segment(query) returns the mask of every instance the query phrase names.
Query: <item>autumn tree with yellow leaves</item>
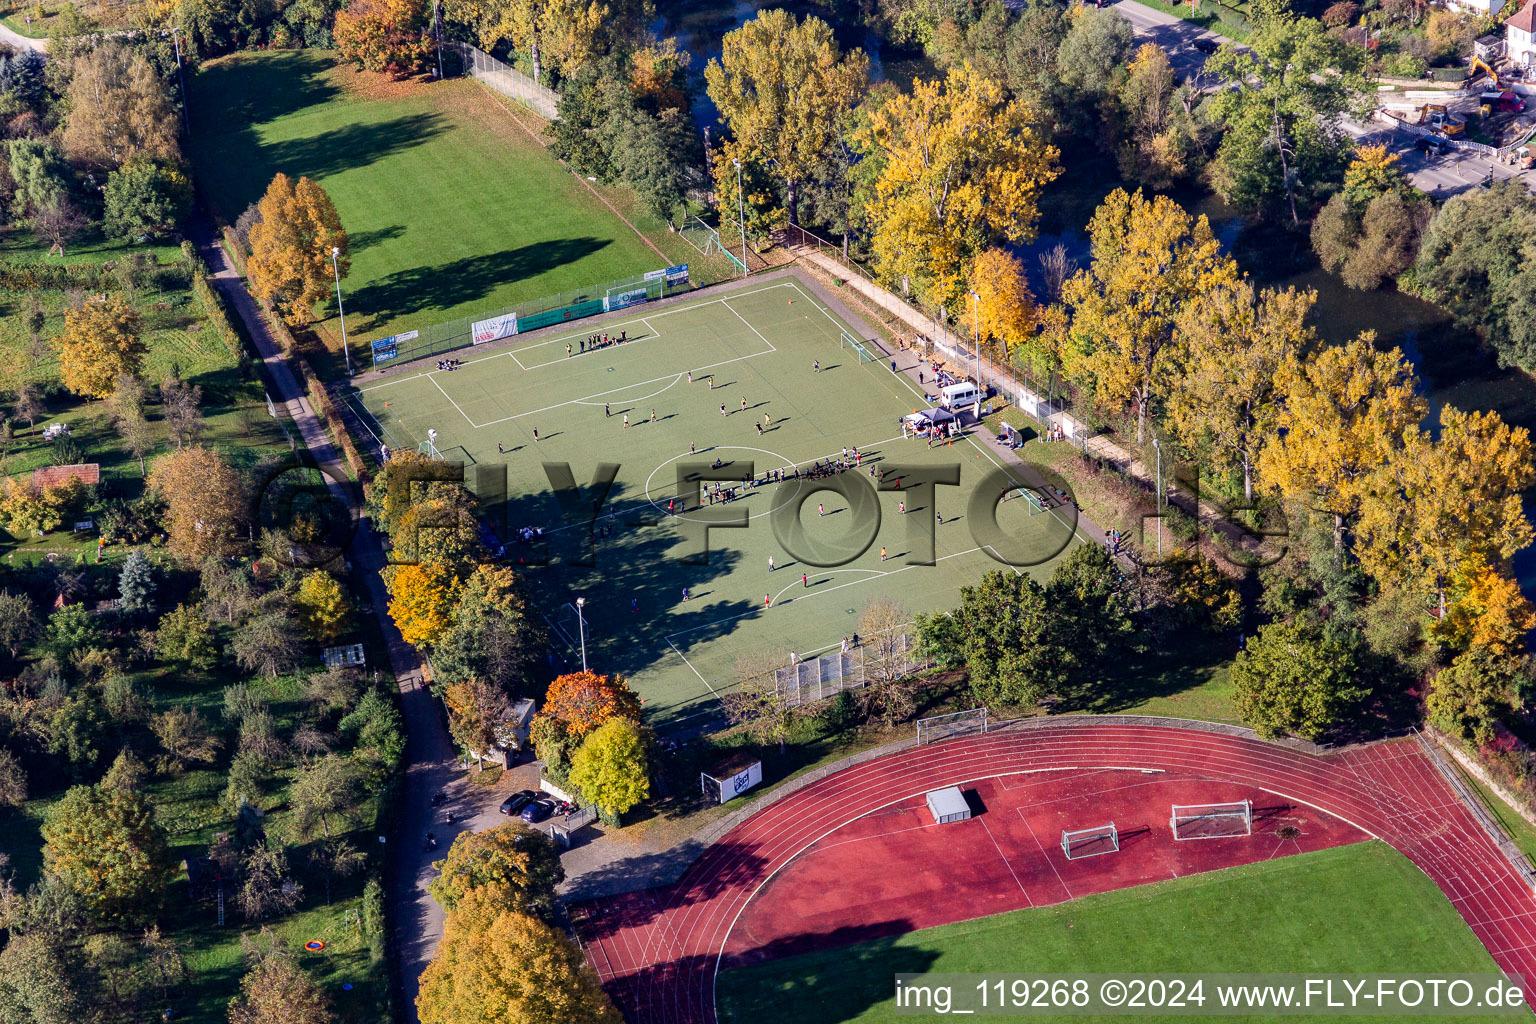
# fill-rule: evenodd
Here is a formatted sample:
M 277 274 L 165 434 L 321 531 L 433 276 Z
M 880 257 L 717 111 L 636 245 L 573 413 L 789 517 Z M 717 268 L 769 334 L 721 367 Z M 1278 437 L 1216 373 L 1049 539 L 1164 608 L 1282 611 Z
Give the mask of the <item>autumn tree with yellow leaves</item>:
M 1280 386 L 1287 397 L 1276 422 L 1278 436 L 1260 450 L 1259 475 L 1265 486 L 1307 503 L 1312 509 L 1332 517 L 1335 560 L 1343 559 L 1345 524 L 1357 516 L 1372 492 L 1375 472 L 1401 447 L 1405 433 L 1423 418 L 1427 404 L 1416 392 L 1413 368 L 1396 348 L 1383 353 L 1374 347 L 1374 334 L 1368 331 L 1346 345 L 1322 349 L 1308 358 L 1289 361 L 1280 373 Z
M 78 395 L 103 399 L 113 396 L 120 374 L 138 376 L 148 347 L 139 337 L 143 322 L 136 310 L 120 297 L 111 296 L 103 301 L 90 301 L 79 309 L 66 312 L 64 332 L 52 341 L 60 362 L 60 374 L 65 386 Z
M 1528 430 L 1506 425 L 1496 413 L 1467 413 L 1447 405 L 1441 409 L 1438 437 L 1416 426 L 1406 430 L 1400 446 L 1392 448 L 1368 484 L 1371 499 L 1362 504 L 1356 548 L 1362 567 L 1378 580 L 1401 584 L 1433 601 L 1438 618 L 1445 619 L 1454 597 L 1455 580 L 1483 572 L 1484 567 L 1504 564 L 1533 540 L 1533 530 L 1522 509 L 1522 494 L 1536 479 Z
M 1072 312 L 1071 347 L 1066 354 L 1069 374 L 1091 382 L 1098 397 L 1134 407 L 1138 445 L 1144 441 L 1146 422 L 1154 400 L 1164 396 L 1171 375 L 1178 320 L 1196 299 L 1237 282 L 1238 266 L 1222 249 L 1203 215 L 1195 219 L 1165 195 L 1147 199 L 1140 190 L 1131 195 L 1118 188 L 1107 197 L 1089 224 L 1094 263 L 1065 284 L 1063 299 Z
M 389 614 L 406 641 L 417 647 L 431 647 L 449 627 L 460 583 L 459 579 L 449 567 L 435 563 L 417 563 L 386 567 L 385 582 L 391 598 L 388 607 Z
M 501 905 L 508 910 L 541 916 L 549 916 L 555 905 L 555 887 L 565 878 L 558 852 L 545 833 L 516 821 L 478 832 L 458 834 L 444 859 L 434 864 L 439 874 L 429 885 L 429 893 L 450 913 L 457 911 L 461 902 L 475 892 L 494 892 Z
M 592 0 L 447 0 L 443 11 L 449 19 L 473 26 L 481 47 L 489 51 L 505 40 L 515 50 L 529 54 L 534 81 L 541 84 L 545 62 L 551 63 L 562 76 L 569 76 L 599 54 L 600 36 L 613 13 L 609 5 Z
M 1299 357 L 1316 343 L 1316 334 L 1306 321 L 1317 296 L 1314 291 L 1255 289 L 1245 280 L 1197 297 L 1181 312 L 1176 325 L 1181 342 L 1176 359 L 1176 379 L 1166 402 L 1169 424 L 1188 450 L 1206 455 L 1216 470 L 1241 473 L 1246 501 L 1252 502 L 1255 466 L 1260 448 L 1273 435 L 1283 396 L 1279 383 L 1279 371 L 1289 360 Z
M 838 143 L 854 107 L 867 86 L 869 61 L 860 49 L 842 55 L 828 23 L 811 15 L 800 21 L 789 11 L 773 9 L 762 12 L 723 38 L 721 55 L 704 68 L 707 91 L 740 147 L 740 154 L 756 162 L 773 161 L 774 172 L 784 180 L 788 221 L 798 225 L 798 199 L 801 183 Z
M 502 905 L 494 891 L 472 891 L 446 919 L 442 941 L 421 977 L 416 1007 L 421 1024 L 623 1024 L 621 1016 L 606 995 L 581 949 L 561 932 L 533 916 Z
M 344 277 L 349 271 L 349 242 L 333 203 L 320 185 L 305 176 L 295 182 L 281 172 L 275 176 L 257 207 L 262 219 L 250 231 L 251 254 L 247 267 L 253 295 L 279 306 L 287 323 L 298 325 L 312 321 L 314 304 L 329 295 L 334 285 L 333 248 L 339 249 L 339 273 Z
M 871 111 L 855 133 L 856 146 L 879 167 L 867 209 L 872 245 L 881 275 L 890 282 L 908 281 L 925 300 L 957 309 L 973 262 L 982 249 L 997 242 L 1024 243 L 1034 239 L 1041 190 L 1059 175 L 1058 152 L 1038 131 L 1036 114 L 1023 102 L 1007 99 L 1003 89 L 966 63 L 951 69 L 945 81 L 916 81 L 910 94 L 894 94 Z
M 998 343 L 1006 354 L 1016 344 L 1035 332 L 1035 304 L 1029 289 L 1022 261 L 1016 256 L 1001 248 L 989 248 L 978 256 L 972 268 L 969 284 L 975 306 L 973 324 L 981 340 Z

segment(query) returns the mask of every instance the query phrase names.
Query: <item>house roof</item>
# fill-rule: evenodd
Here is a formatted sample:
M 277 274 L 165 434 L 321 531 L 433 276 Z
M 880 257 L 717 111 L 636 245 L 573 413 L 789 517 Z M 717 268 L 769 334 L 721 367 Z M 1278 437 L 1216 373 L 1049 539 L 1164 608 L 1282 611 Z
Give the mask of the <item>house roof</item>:
M 1532 0 L 1532 2 L 1528 2 L 1512 17 L 1506 23 L 1506 27 L 1520 30 L 1527 33 L 1536 32 L 1536 0 Z

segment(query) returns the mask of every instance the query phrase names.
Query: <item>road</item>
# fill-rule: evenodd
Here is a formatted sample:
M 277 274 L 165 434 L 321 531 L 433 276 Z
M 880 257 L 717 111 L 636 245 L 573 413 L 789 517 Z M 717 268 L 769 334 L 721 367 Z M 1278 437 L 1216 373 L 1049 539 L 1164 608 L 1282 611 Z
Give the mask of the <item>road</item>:
M 48 42 L 47 38 L 39 39 L 33 39 L 23 35 L 0 23 L 0 43 L 9 46 L 16 51 L 35 50 L 46 53 L 48 49 Z
M 1175 75 L 1184 80 L 1201 71 L 1208 55 L 1194 48 L 1195 41 L 1203 38 L 1210 39 L 1219 44 L 1233 41 L 1225 37 L 1201 28 L 1193 23 L 1132 0 L 1121 0 L 1112 7 L 1130 22 L 1137 34 L 1161 47 L 1167 54 Z
M 1520 178 L 1536 192 L 1536 173 L 1493 161 L 1487 156 L 1452 150 L 1443 155 L 1429 155 L 1414 148 L 1415 135 L 1375 122 L 1364 126 L 1346 119 L 1342 127 L 1363 144 L 1384 144 L 1400 156 L 1400 165 L 1414 185 L 1431 196 L 1443 198 L 1478 187 L 1486 180 L 1491 167 L 1496 180 Z M 1132 0 L 1121 0 L 1112 7 L 1131 23 L 1138 36 L 1153 42 L 1165 50 L 1176 75 L 1186 80 L 1202 70 L 1207 56 L 1192 46 L 1197 39 L 1208 38 L 1220 44 L 1233 41 L 1174 16 Z

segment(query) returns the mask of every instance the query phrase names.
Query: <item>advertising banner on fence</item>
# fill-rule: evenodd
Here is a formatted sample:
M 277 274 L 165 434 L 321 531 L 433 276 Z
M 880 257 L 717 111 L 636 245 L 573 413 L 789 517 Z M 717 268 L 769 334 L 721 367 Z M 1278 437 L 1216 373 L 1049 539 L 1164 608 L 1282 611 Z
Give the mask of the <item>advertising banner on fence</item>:
M 647 300 L 647 287 L 642 284 L 624 290 L 612 292 L 604 298 L 604 311 L 612 311 L 642 303 Z
M 687 282 L 689 278 L 689 267 L 687 263 L 649 272 L 644 275 L 644 280 L 649 281 L 664 278 L 669 286 Z
M 515 312 L 472 323 L 472 344 L 478 345 L 514 335 L 518 333 L 518 320 Z
M 374 363 L 376 365 L 398 358 L 399 354 L 398 346 L 402 343 L 416 339 L 419 335 L 419 331 L 415 330 L 408 332 L 375 340 L 372 344 Z

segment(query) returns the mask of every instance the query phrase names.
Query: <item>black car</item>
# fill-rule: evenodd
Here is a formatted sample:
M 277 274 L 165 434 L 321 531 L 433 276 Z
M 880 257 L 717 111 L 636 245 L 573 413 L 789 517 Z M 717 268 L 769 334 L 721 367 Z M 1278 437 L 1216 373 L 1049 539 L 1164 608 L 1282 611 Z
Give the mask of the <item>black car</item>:
M 1208 54 L 1214 54 L 1219 48 L 1219 43 L 1214 39 L 1207 37 L 1203 37 L 1194 41 L 1193 46 L 1198 51 Z
M 535 823 L 543 820 L 551 815 L 555 809 L 553 802 L 546 799 L 536 799 L 524 807 L 521 812 L 521 817 L 524 822 Z
M 499 809 L 501 814 L 511 816 L 516 816 L 526 807 L 538 798 L 538 793 L 528 790 L 524 790 L 510 796 L 501 804 Z
M 1443 155 L 1447 150 L 1447 145 L 1445 141 L 1435 137 L 1419 137 L 1415 143 L 1415 149 L 1430 155 Z

